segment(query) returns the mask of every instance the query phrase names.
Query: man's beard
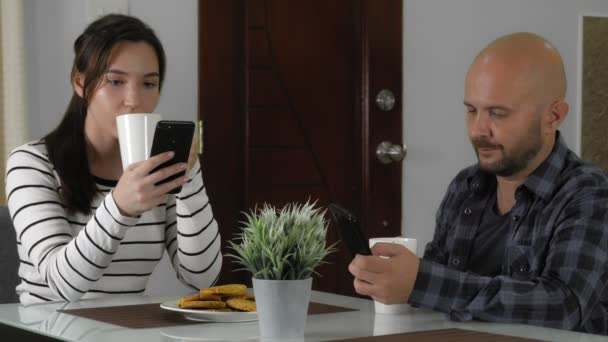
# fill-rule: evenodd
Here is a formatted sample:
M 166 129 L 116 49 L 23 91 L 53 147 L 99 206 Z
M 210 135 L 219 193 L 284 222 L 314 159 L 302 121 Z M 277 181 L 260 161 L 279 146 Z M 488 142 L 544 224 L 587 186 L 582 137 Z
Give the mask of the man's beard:
M 510 151 L 506 151 L 503 145 L 490 143 L 485 137 L 475 138 L 471 140 L 475 150 L 478 160 L 479 166 L 482 171 L 503 177 L 509 177 L 525 169 L 533 158 L 538 154 L 542 147 L 542 142 L 540 134 L 540 121 L 530 127 L 526 136 Z M 479 157 L 479 153 L 478 148 L 497 148 L 502 156 L 500 160 L 490 163 L 482 163 Z

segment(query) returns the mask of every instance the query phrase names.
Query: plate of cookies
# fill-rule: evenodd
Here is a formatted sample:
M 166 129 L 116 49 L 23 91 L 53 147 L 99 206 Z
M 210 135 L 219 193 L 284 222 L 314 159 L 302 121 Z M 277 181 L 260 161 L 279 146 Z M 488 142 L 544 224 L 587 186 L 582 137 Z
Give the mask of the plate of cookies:
M 255 298 L 252 294 L 248 293 L 246 285 L 240 284 L 228 284 L 207 288 L 203 288 L 197 293 L 181 297 L 178 301 L 168 301 L 161 304 L 160 307 L 166 310 L 178 312 L 184 315 L 186 319 L 208 322 L 241 322 L 254 321 L 258 319 L 256 308 Z

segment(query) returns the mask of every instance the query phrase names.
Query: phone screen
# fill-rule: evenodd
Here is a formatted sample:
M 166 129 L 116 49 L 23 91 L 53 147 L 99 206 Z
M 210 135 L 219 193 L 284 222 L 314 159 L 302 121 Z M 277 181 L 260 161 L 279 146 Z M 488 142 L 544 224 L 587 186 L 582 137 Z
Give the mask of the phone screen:
M 158 166 L 151 173 L 176 163 L 186 163 L 188 160 L 194 132 L 195 124 L 190 121 L 174 121 L 162 120 L 158 122 L 155 132 L 152 146 L 150 156 L 153 156 L 164 152 L 171 151 L 175 153 L 174 157 L 170 160 Z M 162 180 L 157 185 L 165 183 L 185 175 L 185 170 Z M 181 192 L 181 186 L 168 192 L 174 194 Z
M 372 253 L 369 247 L 369 243 L 367 238 L 363 232 L 361 227 L 356 217 L 346 209 L 336 204 L 330 204 L 329 208 L 334 220 L 338 226 L 341 238 L 346 244 L 353 256 L 357 254 L 364 255 L 371 255 Z

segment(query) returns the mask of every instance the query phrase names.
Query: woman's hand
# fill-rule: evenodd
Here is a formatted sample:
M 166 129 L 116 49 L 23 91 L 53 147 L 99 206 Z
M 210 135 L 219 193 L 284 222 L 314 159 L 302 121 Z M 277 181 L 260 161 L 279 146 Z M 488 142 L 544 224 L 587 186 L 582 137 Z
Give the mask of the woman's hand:
M 188 181 L 187 177 L 180 177 L 166 183 L 156 186 L 155 184 L 170 176 L 187 169 L 187 163 L 179 163 L 171 165 L 150 174 L 150 172 L 163 163 L 172 159 L 174 154 L 173 152 L 167 152 L 154 156 L 147 160 L 129 165 L 122 175 L 112 193 L 115 203 L 123 215 L 135 217 L 150 209 L 155 207 L 164 202 L 165 196 L 171 190 L 184 184 Z

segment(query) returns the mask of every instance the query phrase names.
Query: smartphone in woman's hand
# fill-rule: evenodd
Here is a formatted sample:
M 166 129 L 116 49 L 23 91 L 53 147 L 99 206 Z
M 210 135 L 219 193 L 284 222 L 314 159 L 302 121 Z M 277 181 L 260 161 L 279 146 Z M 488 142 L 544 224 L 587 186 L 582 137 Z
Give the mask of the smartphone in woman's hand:
M 192 142 L 195 126 L 193 122 L 189 121 L 178 121 L 162 120 L 158 122 L 155 132 L 150 155 L 151 157 L 158 154 L 170 151 L 174 151 L 174 157 L 170 160 L 160 165 L 150 172 L 153 173 L 163 168 L 176 163 L 187 163 Z M 165 183 L 185 175 L 185 170 L 162 180 L 157 185 Z M 181 186 L 168 192 L 174 194 L 181 192 Z

